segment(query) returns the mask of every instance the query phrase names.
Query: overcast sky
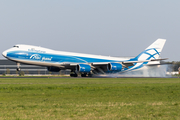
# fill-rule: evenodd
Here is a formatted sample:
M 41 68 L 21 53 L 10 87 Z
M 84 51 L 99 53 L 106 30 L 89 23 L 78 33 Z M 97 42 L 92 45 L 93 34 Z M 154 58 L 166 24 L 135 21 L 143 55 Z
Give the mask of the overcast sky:
M 167 41 L 161 55 L 162 58 L 169 58 L 169 61 L 180 61 L 180 0 L 28 0 L 0 0 L 0 53 L 16 44 L 27 44 L 40 46 L 62 51 L 86 53 L 113 56 L 136 56 L 157 39 L 162 38 L 167 39 Z M 0 59 L 4 58 L 1 54 Z

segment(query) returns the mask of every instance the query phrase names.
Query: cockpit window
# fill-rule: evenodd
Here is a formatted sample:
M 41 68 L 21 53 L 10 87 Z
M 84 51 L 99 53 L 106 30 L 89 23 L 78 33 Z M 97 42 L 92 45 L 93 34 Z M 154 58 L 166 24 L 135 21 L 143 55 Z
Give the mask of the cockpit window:
M 14 47 L 19 48 L 19 46 L 15 46 L 17 45 L 13 46 Z

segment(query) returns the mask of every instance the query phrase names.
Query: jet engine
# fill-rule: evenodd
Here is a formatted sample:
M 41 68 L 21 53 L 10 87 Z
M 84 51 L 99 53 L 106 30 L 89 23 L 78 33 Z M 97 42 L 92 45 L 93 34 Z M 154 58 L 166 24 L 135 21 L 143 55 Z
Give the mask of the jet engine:
M 91 70 L 91 66 L 86 64 L 78 64 L 76 67 L 76 69 L 78 72 L 89 73 Z
M 122 68 L 122 64 L 118 63 L 110 63 L 107 65 L 107 69 L 110 71 L 121 71 L 123 67 Z
M 51 66 L 52 67 L 47 67 L 47 70 L 51 72 L 59 72 L 61 69 L 59 67 L 55 67 Z

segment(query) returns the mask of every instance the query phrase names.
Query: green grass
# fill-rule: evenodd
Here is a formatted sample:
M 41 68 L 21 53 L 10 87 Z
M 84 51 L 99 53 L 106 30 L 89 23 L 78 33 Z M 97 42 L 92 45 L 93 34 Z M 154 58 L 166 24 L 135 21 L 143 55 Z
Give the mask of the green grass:
M 0 78 L 0 119 L 13 119 L 22 120 L 26 119 L 30 120 L 35 119 L 52 119 L 71 119 L 75 120 L 84 119 L 120 119 L 124 120 L 145 119 L 180 119 L 180 79 L 176 78 L 83 78 L 31 78 Z

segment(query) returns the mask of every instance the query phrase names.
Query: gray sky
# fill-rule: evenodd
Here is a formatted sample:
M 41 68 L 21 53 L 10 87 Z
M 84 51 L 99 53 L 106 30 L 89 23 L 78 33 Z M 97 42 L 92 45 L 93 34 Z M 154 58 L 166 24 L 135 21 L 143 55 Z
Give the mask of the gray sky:
M 114 0 L 63 0 L 1 0 L 0 3 L 0 53 L 16 44 L 27 44 L 40 46 L 62 51 L 78 52 L 102 55 L 119 56 L 136 56 L 157 39 L 161 38 L 168 39 L 160 57 L 169 58 L 169 61 L 180 61 L 180 33 L 180 0 Z M 0 59 L 4 58 L 1 54 Z

